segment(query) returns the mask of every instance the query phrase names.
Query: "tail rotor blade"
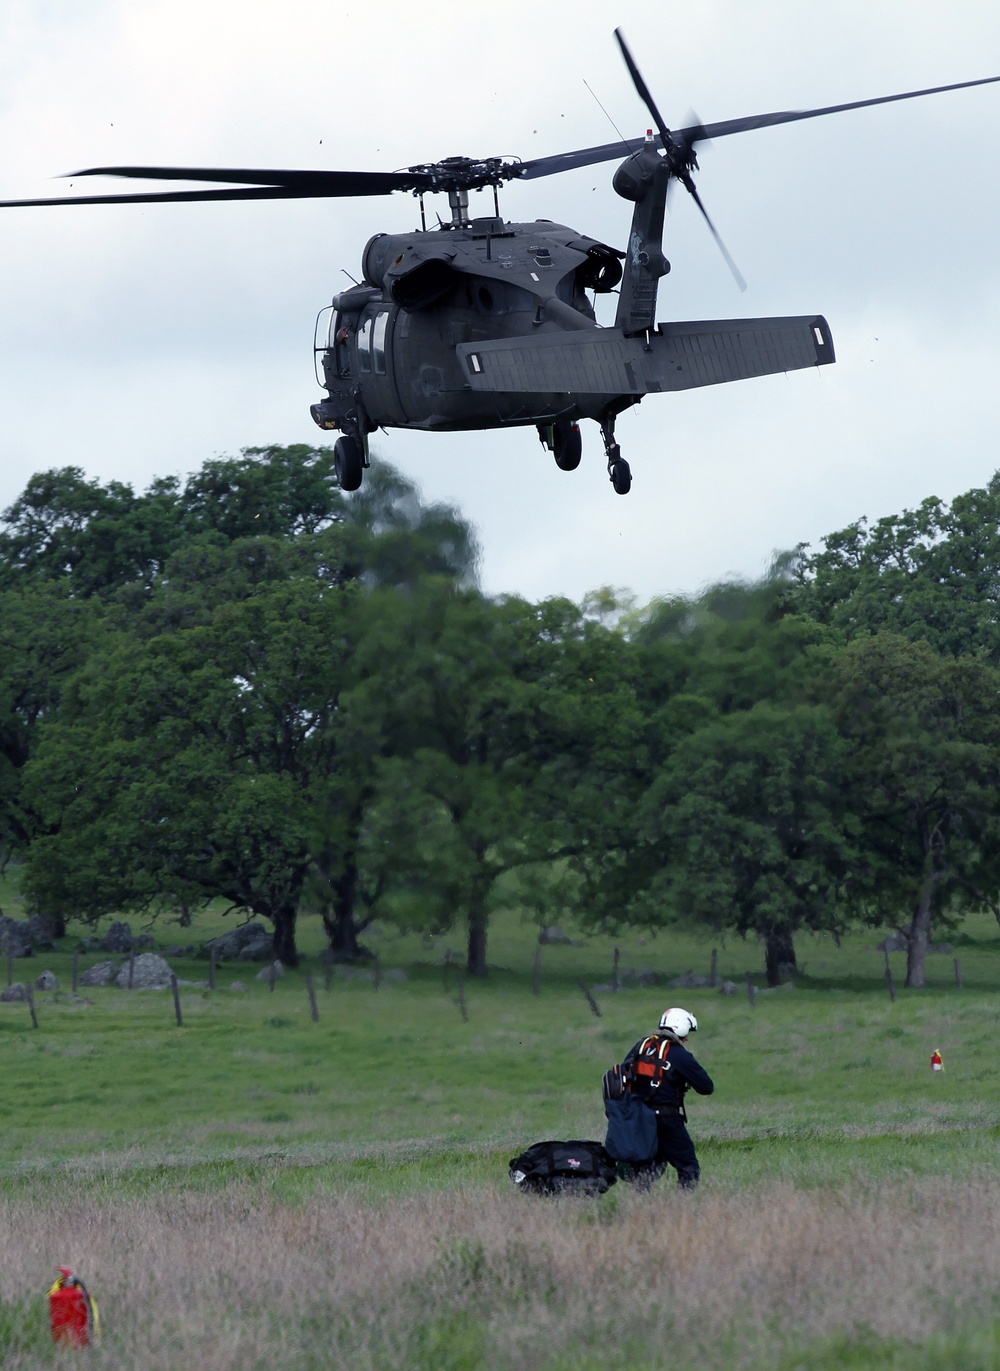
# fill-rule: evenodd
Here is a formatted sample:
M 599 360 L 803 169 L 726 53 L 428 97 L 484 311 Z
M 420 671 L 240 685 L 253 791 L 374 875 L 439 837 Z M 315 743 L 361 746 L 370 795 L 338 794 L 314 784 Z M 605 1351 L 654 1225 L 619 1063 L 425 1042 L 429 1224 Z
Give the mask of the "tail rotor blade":
M 637 66 L 626 43 L 620 28 L 615 28 L 615 35 L 637 92 L 648 110 L 665 148 L 669 150 L 671 139 L 670 133 Z
M 691 178 L 687 176 L 682 178 L 686 188 L 691 195 L 699 209 L 722 254 L 733 277 L 741 292 L 746 292 L 747 284 L 710 217 Z

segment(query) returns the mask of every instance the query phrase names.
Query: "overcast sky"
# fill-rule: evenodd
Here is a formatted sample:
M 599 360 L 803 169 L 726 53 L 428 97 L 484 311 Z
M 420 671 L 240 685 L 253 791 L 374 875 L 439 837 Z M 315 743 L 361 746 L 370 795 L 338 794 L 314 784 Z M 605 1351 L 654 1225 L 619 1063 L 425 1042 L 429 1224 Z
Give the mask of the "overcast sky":
M 455 502 L 480 531 L 486 590 L 579 596 L 603 583 L 630 587 L 642 598 L 696 588 L 728 574 L 759 575 L 775 550 L 817 540 L 861 516 L 877 517 L 987 482 L 997 467 L 1000 354 L 1000 85 L 721 139 L 702 151 L 698 188 L 750 287 L 741 296 L 688 197 L 674 193 L 664 239 L 674 270 L 661 286 L 658 315 L 663 320 L 825 313 L 839 354 L 836 366 L 649 399 L 619 419 L 618 436 L 635 478 L 629 497 L 612 493 L 596 425 L 584 424 L 584 461 L 576 473 L 559 473 L 531 429 L 441 436 L 393 431 L 375 436 L 374 448 L 416 480 L 426 498 Z M 669 124 L 816 106 L 1000 74 L 1000 6 L 965 0 L 959 9 L 900 0 L 696 0 L 661 6 L 438 0 L 434 6 L 306 0 L 8 0 L 0 5 L 0 198 L 65 193 L 55 176 L 84 166 L 133 163 L 386 170 L 456 154 L 533 157 L 610 141 L 615 135 L 594 94 L 626 136 L 640 136 L 648 123 L 612 37 L 620 23 Z M 418 227 L 417 201 L 402 195 L 368 200 L 0 210 L 0 508 L 15 498 L 33 471 L 68 464 L 142 488 L 156 475 L 189 473 L 209 457 L 253 445 L 325 441 L 311 422 L 313 318 L 358 268 L 369 235 Z M 612 163 L 507 188 L 500 209 L 511 220 L 551 219 L 624 247 L 630 207 L 611 192 Z

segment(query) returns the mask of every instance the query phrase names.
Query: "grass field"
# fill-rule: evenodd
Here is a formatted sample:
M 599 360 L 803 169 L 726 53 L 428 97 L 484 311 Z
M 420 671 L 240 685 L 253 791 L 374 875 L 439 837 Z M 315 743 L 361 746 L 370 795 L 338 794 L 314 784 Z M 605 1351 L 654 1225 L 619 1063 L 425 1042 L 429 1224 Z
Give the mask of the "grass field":
M 303 921 L 304 966 L 269 990 L 246 964 L 220 968 L 217 991 L 183 990 L 184 1028 L 175 1027 L 170 992 L 82 991 L 91 1004 L 38 993 L 38 1031 L 23 1004 L 0 1005 L 0 1365 L 15 1369 L 63 1364 L 48 1344 L 44 1294 L 57 1263 L 76 1265 L 102 1303 L 106 1340 L 87 1364 L 107 1369 L 426 1368 L 436 1371 L 696 1368 L 991 1368 L 1000 1366 L 1000 1103 L 995 1056 L 1000 1033 L 1000 931 L 992 920 L 971 920 L 952 952 L 961 959 L 963 989 L 957 989 L 951 956 L 930 959 L 931 988 L 889 1001 L 874 933 L 852 935 L 839 950 L 822 938 L 800 940 L 800 985 L 756 996 L 650 989 L 596 990 L 597 1019 L 577 985 L 610 982 L 614 941 L 597 937 L 543 950 L 541 994 L 531 994 L 534 930 L 511 915 L 497 918 L 486 984 L 465 983 L 467 1022 L 441 968 L 450 940 L 375 934 L 382 975 L 339 976 L 323 990 L 318 924 Z M 505 1172 L 510 1156 L 541 1137 L 603 1137 L 600 1075 L 674 1001 L 692 1008 L 702 1024 L 695 1047 L 718 1089 L 690 1110 L 704 1175 L 698 1195 L 678 1195 L 665 1180 L 646 1198 L 619 1185 L 598 1202 L 532 1200 L 513 1191 Z M 712 941 L 674 933 L 642 942 L 632 933 L 620 940 L 622 967 L 671 975 L 708 968 Z M 719 973 L 740 981 L 763 962 L 757 945 L 719 944 Z M 14 963 L 18 979 L 50 967 L 68 986 L 75 935 L 59 953 Z M 154 927 L 161 945 L 200 939 L 227 925 L 212 911 L 194 932 Z M 310 969 L 318 983 L 319 1022 L 313 1024 L 303 978 Z M 180 978 L 205 979 L 205 961 L 176 961 Z M 945 1072 L 928 1069 L 934 1047 L 944 1052 Z M 0 906 L 14 908 L 8 882 Z

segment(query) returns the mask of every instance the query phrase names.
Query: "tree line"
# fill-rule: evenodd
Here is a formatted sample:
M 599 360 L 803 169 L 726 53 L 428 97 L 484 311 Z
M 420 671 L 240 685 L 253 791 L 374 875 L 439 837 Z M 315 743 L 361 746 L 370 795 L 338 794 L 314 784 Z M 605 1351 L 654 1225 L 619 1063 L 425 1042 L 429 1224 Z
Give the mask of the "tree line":
M 267 447 L 208 462 L 187 480 L 157 480 L 142 494 L 67 467 L 33 476 L 0 525 L 0 861 L 19 860 L 29 907 L 58 920 L 132 911 L 185 921 L 212 899 L 270 921 L 276 957 L 294 965 L 298 914 L 318 911 L 338 959 L 364 956 L 364 931 L 376 918 L 408 929 L 465 929 L 468 973 L 486 975 L 490 912 L 510 902 L 547 921 L 568 910 L 581 925 L 608 930 L 688 922 L 761 939 L 770 983 L 795 966 L 795 934 L 808 928 L 838 935 L 856 922 L 899 928 L 908 940 L 908 985 L 922 986 L 932 931 L 951 927 L 972 907 L 1000 912 L 1000 479 L 961 498 L 830 535 L 816 554 L 800 547 L 758 584 L 731 583 L 639 607 L 607 590 L 575 602 L 486 595 L 476 586 L 476 536 L 454 508 L 423 503 L 412 485 L 385 463 L 373 468 L 363 491 L 346 499 L 337 488 L 327 448 Z

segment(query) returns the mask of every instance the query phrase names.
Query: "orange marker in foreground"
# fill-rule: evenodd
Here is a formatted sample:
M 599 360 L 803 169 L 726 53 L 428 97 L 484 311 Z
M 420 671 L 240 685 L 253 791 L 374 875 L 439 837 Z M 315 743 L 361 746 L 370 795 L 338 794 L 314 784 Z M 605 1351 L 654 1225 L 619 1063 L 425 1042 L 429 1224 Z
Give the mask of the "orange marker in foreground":
M 943 1059 L 939 1050 L 936 1048 L 931 1057 L 931 1069 L 934 1071 L 943 1071 Z

